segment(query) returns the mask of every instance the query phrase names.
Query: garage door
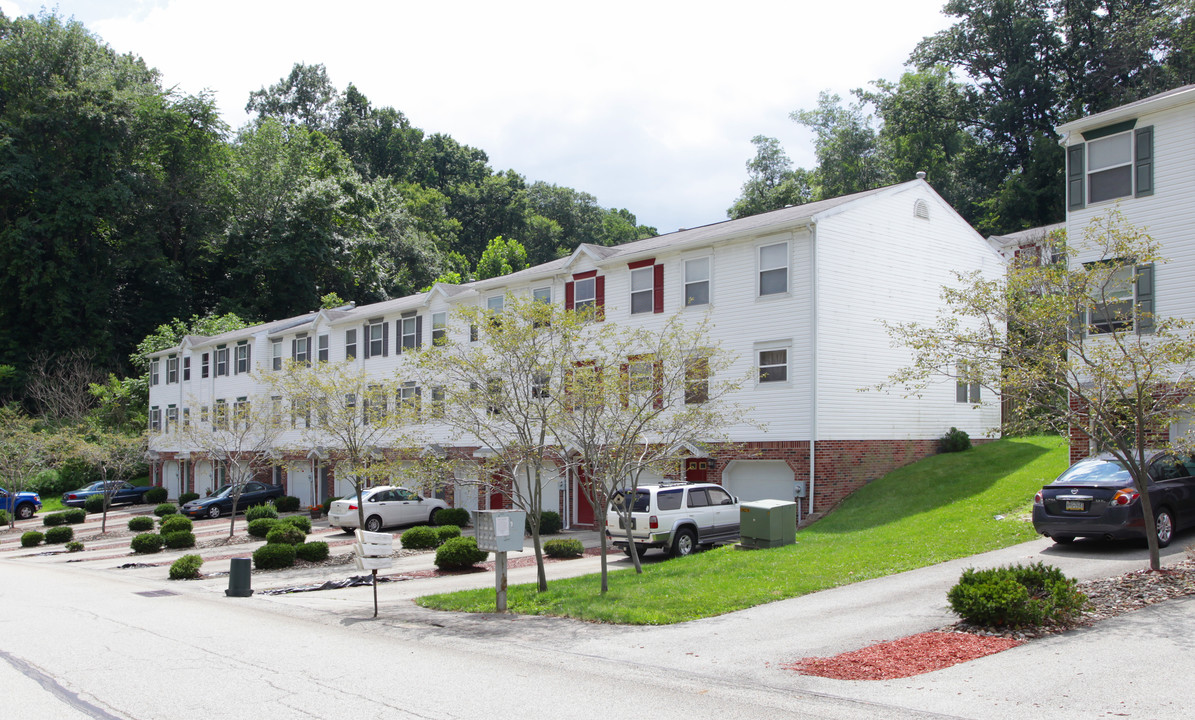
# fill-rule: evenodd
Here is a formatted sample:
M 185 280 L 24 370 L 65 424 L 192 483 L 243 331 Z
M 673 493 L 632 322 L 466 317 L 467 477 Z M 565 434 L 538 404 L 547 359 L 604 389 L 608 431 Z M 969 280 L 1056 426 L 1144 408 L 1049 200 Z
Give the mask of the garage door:
M 723 485 L 742 502 L 748 502 L 766 499 L 793 501 L 795 496 L 794 472 L 784 461 L 752 460 L 737 460 L 731 462 L 723 474 Z

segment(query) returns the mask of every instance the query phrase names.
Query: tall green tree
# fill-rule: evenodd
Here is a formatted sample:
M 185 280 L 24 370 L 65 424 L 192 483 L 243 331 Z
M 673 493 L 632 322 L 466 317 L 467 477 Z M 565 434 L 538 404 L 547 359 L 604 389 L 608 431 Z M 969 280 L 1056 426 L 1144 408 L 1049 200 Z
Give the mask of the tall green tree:
M 751 141 L 756 148 L 756 156 L 747 162 L 748 179 L 742 187 L 741 195 L 727 211 L 728 217 L 735 219 L 783 208 L 789 205 L 800 205 L 812 199 L 812 189 L 809 183 L 809 173 L 801 168 L 794 169 L 792 162 L 781 146 L 778 139 L 757 134 Z
M 876 130 L 872 126 L 872 119 L 861 102 L 843 106 L 841 96 L 824 91 L 819 94 L 818 105 L 816 109 L 795 111 L 789 115 L 794 121 L 814 131 L 814 147 L 818 165 L 813 178 L 813 199 L 825 199 L 872 189 L 882 184 L 885 176 Z
M 479 280 L 502 276 L 528 268 L 527 253 L 520 242 L 514 238 L 504 239 L 501 235 L 492 239 L 478 262 L 475 275 Z
M 259 122 L 270 118 L 286 125 L 301 125 L 310 131 L 327 131 L 331 129 L 340 94 L 328 78 L 325 66 L 321 64 L 308 65 L 303 63 L 295 63 L 289 74 L 270 87 L 251 92 L 244 111 L 256 114 Z

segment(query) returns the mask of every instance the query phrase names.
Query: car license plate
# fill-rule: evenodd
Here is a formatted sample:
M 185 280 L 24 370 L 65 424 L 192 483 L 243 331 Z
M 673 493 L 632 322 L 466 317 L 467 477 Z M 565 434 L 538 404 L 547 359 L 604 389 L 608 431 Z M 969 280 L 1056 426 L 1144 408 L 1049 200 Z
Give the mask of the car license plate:
M 1086 509 L 1086 504 L 1084 501 L 1066 500 L 1064 508 L 1067 511 L 1082 511 Z

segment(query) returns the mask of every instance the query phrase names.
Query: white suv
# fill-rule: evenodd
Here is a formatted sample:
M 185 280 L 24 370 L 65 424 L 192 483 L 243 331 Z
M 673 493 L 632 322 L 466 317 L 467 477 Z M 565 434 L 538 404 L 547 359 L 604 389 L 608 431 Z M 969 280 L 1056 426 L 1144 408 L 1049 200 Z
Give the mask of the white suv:
M 740 503 L 720 485 L 705 483 L 667 482 L 659 485 L 638 487 L 634 492 L 631 511 L 632 533 L 640 556 L 648 548 L 660 548 L 674 556 L 690 555 L 698 546 L 738 540 L 740 531 Z M 607 516 L 607 533 L 613 544 L 629 554 L 629 549 L 624 522 L 619 511 L 631 493 L 618 492 L 612 497 Z

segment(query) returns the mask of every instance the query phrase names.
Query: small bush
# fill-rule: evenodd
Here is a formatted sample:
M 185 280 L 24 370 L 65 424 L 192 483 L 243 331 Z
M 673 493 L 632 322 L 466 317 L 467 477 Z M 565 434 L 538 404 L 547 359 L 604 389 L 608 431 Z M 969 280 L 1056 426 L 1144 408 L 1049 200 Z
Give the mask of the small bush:
M 188 502 L 199 499 L 200 495 L 198 493 L 190 492 L 181 493 L 178 498 L 178 503 L 180 506 L 184 505 Z
M 465 527 L 469 525 L 470 517 L 468 510 L 461 508 L 447 508 L 436 511 L 434 518 L 436 525 L 455 525 L 459 527 Z
M 458 537 L 449 539 L 437 549 L 434 562 L 439 569 L 455 569 L 466 568 L 483 561 L 488 557 L 488 552 L 479 550 L 474 537 Z
M 437 537 L 438 545 L 441 545 L 449 539 L 455 537 L 461 537 L 461 530 L 458 526 L 452 525 L 443 525 L 437 527 L 434 529 Z
M 976 625 L 992 627 L 1014 627 L 1065 624 L 1077 618 L 1087 603 L 1087 597 L 1077 590 L 1076 581 L 1065 577 L 1059 569 L 1039 562 L 1027 567 L 1019 565 L 981 570 L 969 569 L 964 571 L 958 583 L 947 593 L 952 610 L 965 621 Z
M 281 496 L 274 501 L 276 509 L 280 512 L 294 512 L 298 510 L 300 506 L 299 498 L 292 496 Z
M 542 511 L 540 519 L 540 535 L 551 535 L 559 533 L 562 527 L 562 520 L 560 514 L 553 511 Z M 525 521 L 525 533 L 530 535 L 531 531 L 529 521 Z
M 279 522 L 267 533 L 266 538 L 267 543 L 272 544 L 283 544 L 296 545 L 304 542 L 306 535 L 302 530 L 288 523 Z
M 132 540 L 130 546 L 135 553 L 144 554 L 148 554 L 155 553 L 161 550 L 163 543 L 162 536 L 156 533 L 147 532 L 136 535 Z
M 322 503 L 321 508 L 322 513 L 325 517 L 329 513 L 331 504 L 335 501 L 336 498 L 328 498 Z
M 949 431 L 939 439 L 938 444 L 939 453 L 944 453 L 961 452 L 970 449 L 972 445 L 968 434 L 964 431 L 951 427 Z
M 66 543 L 65 547 L 67 551 L 72 553 L 76 552 L 80 552 L 84 550 L 84 544 L 81 542 L 72 540 L 72 541 Z
M 409 529 L 402 534 L 400 538 L 401 546 L 406 549 L 431 549 L 441 545 L 435 529 L 429 526 L 417 526 Z
M 193 524 L 191 519 L 178 514 L 171 514 L 163 517 L 161 521 L 159 532 L 164 535 L 168 533 L 179 532 L 193 532 Z
M 171 532 L 163 532 L 161 536 L 164 544 L 168 548 L 174 549 L 189 548 L 195 547 L 196 542 L 195 535 L 189 531 L 173 531 Z
M 169 570 L 169 576 L 172 580 L 195 579 L 200 576 L 199 570 L 203 563 L 202 557 L 196 554 L 188 554 L 179 558 L 172 563 Z
M 300 545 L 296 546 L 295 551 L 298 558 L 311 562 L 319 562 L 325 559 L 329 556 L 329 551 L 328 544 L 323 541 L 314 541 L 312 542 L 306 542 Z
M 247 521 L 251 521 L 264 518 L 269 518 L 278 519 L 278 512 L 273 504 L 267 503 L 265 504 L 255 505 L 248 508 L 245 513 L 245 517 Z
M 164 517 L 164 516 L 177 513 L 177 507 L 173 504 L 168 502 L 159 504 L 154 509 L 153 514 L 159 517 Z
M 150 531 L 154 529 L 155 523 L 153 518 L 148 516 L 135 516 L 128 521 L 128 530 L 138 532 Z
M 584 547 L 580 540 L 573 538 L 559 538 L 546 541 L 543 545 L 543 551 L 547 556 L 555 558 L 565 558 L 580 557 L 584 552 Z
M 251 521 L 247 524 L 248 534 L 251 536 L 264 539 L 268 534 L 279 522 L 276 518 L 260 518 Z
M 280 519 L 279 522 L 288 523 L 300 529 L 305 533 L 311 533 L 312 525 L 310 518 L 306 516 L 295 515 Z
M 65 543 L 73 539 L 73 528 L 66 526 L 50 527 L 45 534 L 45 540 L 47 544 L 58 544 Z
M 6 525 L 10 524 L 11 520 L 9 515 L 7 511 L 0 509 L 0 525 Z
M 294 565 L 296 554 L 295 546 L 287 543 L 272 543 L 262 546 L 253 552 L 253 558 L 254 566 L 258 569 L 265 570 L 290 567 Z
M 102 513 L 104 506 L 104 496 L 101 492 L 100 494 L 91 495 L 84 499 L 84 508 L 86 513 L 95 514 Z
M 22 547 L 34 547 L 40 544 L 45 537 L 43 533 L 36 531 L 27 531 L 21 535 L 20 541 Z
M 87 512 L 81 508 L 69 508 L 62 512 L 62 514 L 67 524 L 77 524 L 85 522 Z
M 154 487 L 144 493 L 144 501 L 148 504 L 155 504 L 164 503 L 168 498 L 168 492 L 166 488 L 162 487 Z
M 54 513 L 50 513 L 43 516 L 43 526 L 48 527 L 53 527 L 63 525 L 65 522 L 65 517 L 63 512 L 56 512 Z

